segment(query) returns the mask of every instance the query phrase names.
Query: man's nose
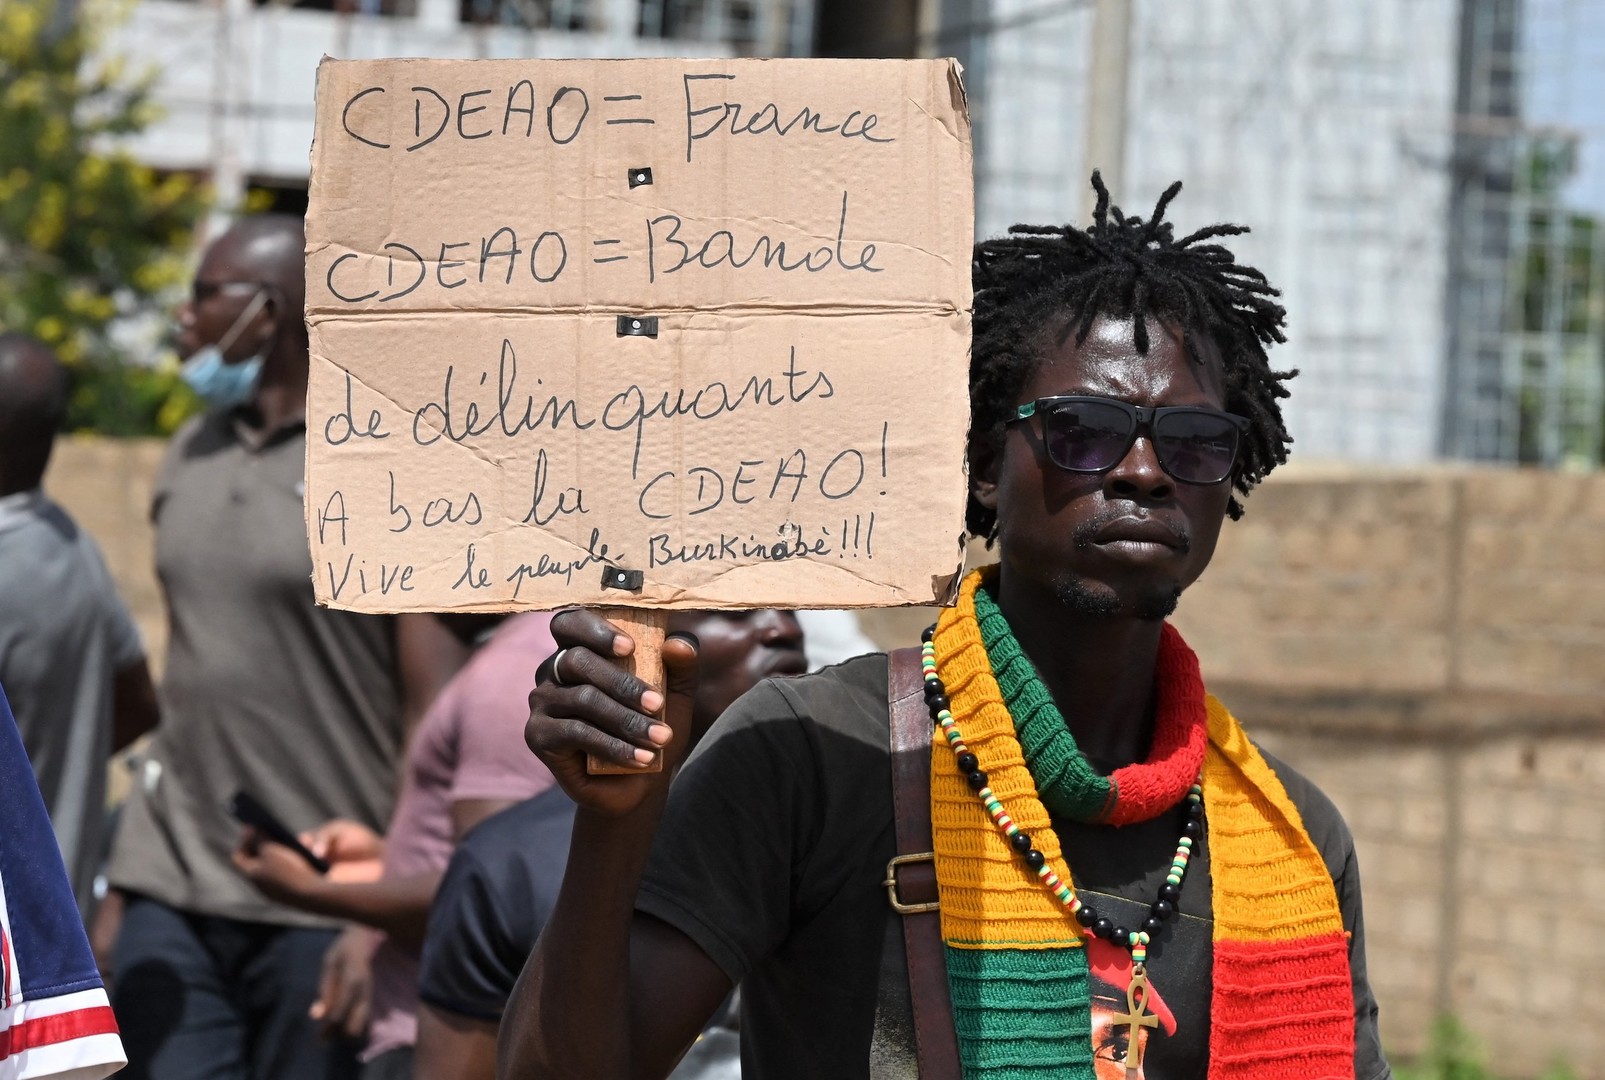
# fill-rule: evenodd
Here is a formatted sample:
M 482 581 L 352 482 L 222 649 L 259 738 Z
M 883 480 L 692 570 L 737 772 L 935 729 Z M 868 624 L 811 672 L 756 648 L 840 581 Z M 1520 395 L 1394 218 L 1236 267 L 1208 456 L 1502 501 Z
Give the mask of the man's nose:
M 793 646 L 800 645 L 803 634 L 801 626 L 794 613 L 788 610 L 768 609 L 759 614 L 758 636 L 760 641 L 770 646 L 789 645 Z
M 1169 498 L 1174 492 L 1174 482 L 1161 466 L 1152 438 L 1141 432 L 1121 460 L 1104 475 L 1105 492 L 1114 496 L 1145 501 Z

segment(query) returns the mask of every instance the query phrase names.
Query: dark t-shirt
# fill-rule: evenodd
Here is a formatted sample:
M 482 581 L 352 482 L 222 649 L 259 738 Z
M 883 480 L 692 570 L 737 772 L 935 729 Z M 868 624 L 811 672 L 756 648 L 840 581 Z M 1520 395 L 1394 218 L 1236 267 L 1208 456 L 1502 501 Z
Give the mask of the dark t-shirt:
M 883 961 L 906 981 L 896 920 L 881 883 L 894 849 L 889 763 L 886 656 L 873 654 L 809 676 L 763 683 L 724 714 L 676 778 L 636 907 L 684 931 L 741 987 L 744 1074 L 765 1079 L 913 1076 L 908 1047 L 885 1042 L 886 1030 L 910 1031 L 907 1016 L 876 1019 Z M 1196 850 L 1180 902 L 1180 917 L 1167 923 L 1150 955 L 1149 973 L 1174 1022 L 1149 1039 L 1145 1061 L 1147 1080 L 1202 1080 L 1207 1071 L 1212 927 L 1207 838 Z M 1163 881 L 1180 832 L 1180 811 L 1121 828 L 1054 821 L 1078 889 L 1118 922 L 1136 926 Z M 1359 884 L 1351 836 L 1331 802 L 1298 773 L 1268 757 L 1334 878 L 1345 927 L 1353 934 L 1350 953 L 1356 1008 L 1356 1075 L 1363 1080 L 1389 1076 L 1378 1042 L 1375 1003 L 1365 975 Z
M 468 833 L 456 848 L 432 906 L 422 957 L 419 998 L 437 1008 L 483 1020 L 498 1021 L 537 936 L 550 917 L 557 898 L 569 849 L 575 806 L 560 789 L 552 789 L 490 817 Z
M 421 961 L 420 998 L 432 1007 L 484 1021 L 498 1022 L 526 961 L 555 906 L 568 854 L 575 806 L 561 790 L 553 789 L 492 816 L 467 834 L 455 852 L 433 903 Z M 671 1075 L 670 1080 L 734 1080 L 738 1067 L 732 1006 L 728 1001 Z

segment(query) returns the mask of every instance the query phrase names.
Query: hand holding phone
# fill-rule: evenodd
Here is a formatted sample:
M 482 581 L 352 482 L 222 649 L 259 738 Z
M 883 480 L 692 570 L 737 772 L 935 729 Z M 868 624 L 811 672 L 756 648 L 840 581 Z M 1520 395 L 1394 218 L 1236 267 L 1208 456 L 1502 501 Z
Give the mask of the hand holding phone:
M 269 840 L 284 845 L 298 854 L 319 874 L 328 874 L 330 864 L 310 851 L 291 830 L 257 799 L 248 792 L 242 790 L 236 792 L 229 801 L 228 810 L 238 821 L 255 829 Z

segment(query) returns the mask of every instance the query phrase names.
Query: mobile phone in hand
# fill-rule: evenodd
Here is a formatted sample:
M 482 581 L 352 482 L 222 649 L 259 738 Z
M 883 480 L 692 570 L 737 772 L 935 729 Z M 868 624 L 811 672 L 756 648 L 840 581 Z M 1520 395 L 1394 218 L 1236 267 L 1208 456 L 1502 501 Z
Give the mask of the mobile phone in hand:
M 298 853 L 318 874 L 326 874 L 330 867 L 327 861 L 317 856 L 304 845 L 295 834 L 288 829 L 279 818 L 248 792 L 242 790 L 236 792 L 228 802 L 229 813 L 243 824 L 251 826 L 269 840 L 283 845 Z

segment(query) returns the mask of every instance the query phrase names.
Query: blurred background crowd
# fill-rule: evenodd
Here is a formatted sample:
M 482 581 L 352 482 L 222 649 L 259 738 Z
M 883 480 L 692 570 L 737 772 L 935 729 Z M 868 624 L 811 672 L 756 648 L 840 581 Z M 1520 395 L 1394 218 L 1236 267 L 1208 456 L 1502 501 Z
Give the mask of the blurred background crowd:
M 1389 1051 L 1421 1076 L 1605 1076 L 1605 4 L 1596 0 L 0 0 L 0 669 L 113 985 L 116 920 L 145 907 L 142 937 L 155 952 L 257 948 L 238 929 L 259 924 L 321 935 L 305 939 L 317 984 L 336 935 L 365 964 L 376 927 L 416 966 L 424 916 L 456 836 L 507 804 L 536 794 L 539 777 L 455 788 L 456 721 L 440 719 L 434 779 L 401 739 L 437 715 L 467 715 L 455 675 L 489 667 L 499 640 L 514 670 L 490 677 L 502 712 L 516 714 L 541 651 L 539 627 L 333 625 L 305 582 L 274 624 L 230 607 L 215 582 L 278 556 L 209 532 L 162 547 L 160 512 L 188 491 L 247 504 L 263 492 L 252 466 L 296 476 L 292 409 L 249 430 L 204 431 L 204 401 L 179 377 L 179 358 L 207 344 L 241 355 L 302 352 L 293 222 L 305 211 L 315 69 L 321 56 L 957 56 L 974 118 L 978 230 L 1086 217 L 1086 177 L 1094 165 L 1117 201 L 1145 205 L 1174 178 L 1186 182 L 1181 229 L 1222 219 L 1252 226 L 1236 250 L 1285 289 L 1291 339 L 1273 357 L 1301 371 L 1286 412 L 1296 455 L 1251 501 L 1178 618 L 1206 673 L 1252 731 L 1330 793 L 1351 823 L 1365 874 L 1371 975 Z M 206 682 L 248 671 L 264 700 L 318 669 L 308 708 L 342 733 L 334 741 L 362 766 L 305 775 L 303 760 L 254 745 L 148 741 L 158 716 L 204 702 Z M 363 890 L 307 906 L 213 797 L 247 782 L 357 885 L 384 882 L 396 792 L 443 782 L 427 841 L 389 875 L 423 892 Z M 868 611 L 806 627 L 813 662 L 914 642 L 928 612 Z M 119 805 L 151 845 L 104 872 Z M 239 455 L 233 471 L 185 480 L 186 446 Z M 384 1024 L 340 1005 L 346 1031 L 385 1049 Z M 329 1007 L 327 985 L 313 985 L 296 1008 Z M 59 582 L 39 574 L 50 559 L 69 560 Z M 801 636 L 788 626 L 767 631 L 771 646 Z M 298 506 L 268 509 L 302 529 Z

